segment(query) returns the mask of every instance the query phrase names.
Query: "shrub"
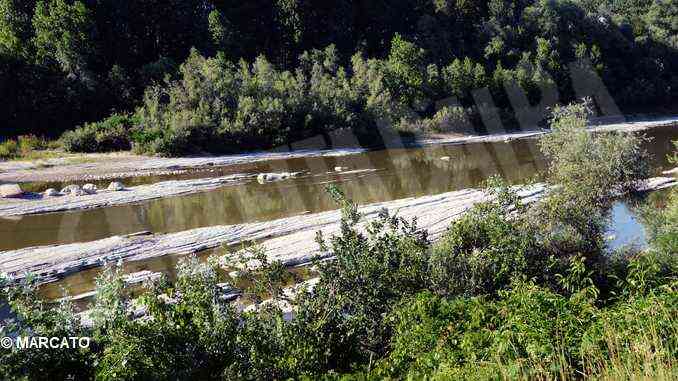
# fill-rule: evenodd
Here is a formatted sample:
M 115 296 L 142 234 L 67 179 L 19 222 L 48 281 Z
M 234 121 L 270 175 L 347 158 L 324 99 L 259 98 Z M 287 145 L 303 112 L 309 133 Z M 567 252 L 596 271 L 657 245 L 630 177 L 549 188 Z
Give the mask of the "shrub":
M 60 139 L 64 149 L 68 152 L 83 152 L 87 153 L 96 152 L 98 148 L 96 140 L 96 133 L 94 129 L 86 126 L 84 127 L 79 127 L 74 130 L 65 132 Z
M 105 152 L 125 150 L 131 149 L 130 132 L 138 123 L 138 119 L 133 116 L 122 114 L 114 114 L 101 122 L 93 123 L 88 123 L 72 131 L 68 131 L 62 135 L 61 140 L 64 149 L 69 152 L 82 152 L 86 153 L 97 152 Z
M 663 210 L 658 210 L 649 206 L 644 209 L 643 217 L 648 228 L 649 241 L 653 249 L 659 252 L 669 254 L 678 252 L 678 190 L 674 189 L 669 191 L 666 206 Z M 674 164 L 678 164 L 678 152 L 668 159 Z M 672 143 L 678 148 L 678 140 Z
M 29 352 L 0 349 L 0 378 L 197 379 L 287 379 L 291 378 L 364 379 L 398 378 L 417 379 L 516 379 L 672 377 L 678 352 L 675 311 L 677 270 L 675 252 L 656 237 L 673 234 L 675 222 L 670 218 L 658 218 L 660 228 L 650 236 L 651 251 L 608 258 L 603 246 L 586 246 L 563 231 L 579 221 L 593 221 L 576 225 L 578 234 L 598 240 L 600 207 L 583 210 L 596 216 L 549 214 L 560 207 L 575 209 L 580 199 L 564 201 L 558 188 L 552 191 L 545 203 L 521 204 L 515 191 L 493 178 L 487 185 L 493 199 L 479 205 L 455 222 L 439 243 L 431 247 L 426 234 L 416 224 L 383 211 L 370 223 L 363 222 L 357 207 L 334 186 L 328 189 L 341 206 L 340 233 L 328 240 L 318 234 L 319 256 L 313 266 L 318 278 L 313 289 L 302 290 L 294 297 L 281 290 L 292 277 L 280 262 L 269 261 L 263 251 L 252 250 L 260 266 L 243 270 L 243 279 L 253 284 L 245 292 L 256 301 L 269 295 L 272 299 L 250 312 L 239 312 L 222 298 L 221 271 L 213 259 L 205 263 L 192 256 L 180 262 L 175 283 L 157 280 L 135 300 L 124 287 L 120 271 L 106 271 L 97 283 L 97 295 L 91 308 L 92 328 L 85 328 L 67 303 L 53 309 L 35 295 L 35 283 L 10 284 L 0 275 L 0 295 L 11 307 L 16 317 L 7 327 L 7 335 L 90 336 L 95 340 L 89 350 L 73 351 L 34 350 Z M 563 185 L 564 192 L 604 183 L 581 180 Z M 585 164 L 608 177 L 618 173 L 599 169 L 601 161 Z M 599 140 L 582 137 L 582 141 L 597 152 Z M 143 307 L 144 316 L 134 319 L 132 311 Z M 609 193 L 592 193 L 597 197 L 607 198 Z M 537 226 L 533 216 L 543 218 Z
M 237 152 L 245 150 L 269 148 L 340 128 L 359 128 L 366 121 L 359 115 L 365 107 L 363 99 L 359 99 L 342 68 L 337 65 L 334 47 L 330 46 L 323 51 L 312 51 L 300 56 L 300 68 L 295 72 L 279 71 L 262 56 L 251 63 L 241 60 L 237 66 L 221 56 L 207 59 L 194 50 L 180 68 L 179 78 L 163 86 L 156 86 L 147 90 L 143 104 L 137 111 L 141 127 L 134 138 L 141 152 L 175 155 L 199 152 Z
M 6 160 L 15 158 L 19 156 L 20 151 L 19 146 L 16 140 L 9 139 L 0 144 L 0 158 Z
M 580 359 L 579 350 L 582 334 L 595 317 L 597 309 L 586 301 L 578 298 L 569 299 L 529 283 L 518 282 L 513 284 L 510 290 L 499 292 L 499 299 L 473 298 L 460 298 L 446 299 L 426 292 L 402 301 L 389 318 L 394 327 L 390 353 L 376 368 L 386 375 L 401 375 L 413 378 L 424 378 L 429 377 L 445 379 L 454 376 L 468 378 L 476 367 L 486 368 L 479 374 L 487 374 L 490 369 L 509 378 L 521 377 L 552 378 L 557 375 L 572 376 Z M 493 378 L 485 376 L 480 379 Z
M 450 133 L 456 133 L 471 134 L 476 132 L 467 112 L 467 110 L 460 106 L 445 106 L 434 114 L 431 118 L 425 118 L 413 122 L 403 119 L 398 127 L 400 131 Z
M 621 193 L 635 190 L 639 180 L 647 178 L 649 174 L 648 153 L 642 147 L 643 139 L 633 134 L 621 132 L 593 133 L 587 130 L 588 117 L 591 113 L 590 102 L 578 103 L 564 107 L 555 107 L 550 123 L 551 133 L 543 136 L 540 141 L 540 149 L 549 161 L 550 173 L 549 180 L 551 184 L 559 184 L 562 192 L 580 202 L 587 200 L 593 203 L 605 206 Z
M 538 246 L 529 230 L 518 222 L 510 219 L 502 205 L 498 203 L 479 204 L 453 224 L 440 241 L 433 246 L 431 257 L 431 276 L 438 292 L 447 295 L 462 295 L 466 296 L 492 294 L 506 287 L 514 276 L 524 276 L 531 278 L 544 272 L 546 265 L 546 258 L 542 257 L 538 251 Z
M 18 142 L 19 150 L 25 155 L 29 153 L 34 150 L 40 150 L 48 148 L 48 144 L 46 140 L 39 138 L 34 135 L 23 135 L 18 137 Z
M 588 327 L 582 336 L 581 351 L 582 364 L 585 373 L 605 379 L 672 379 L 676 376 L 675 363 L 678 353 L 678 318 L 675 311 L 678 301 L 677 282 L 667 284 L 646 296 L 636 296 L 618 303 L 608 309 L 602 310 L 595 322 Z
M 34 135 L 21 135 L 15 140 L 11 138 L 0 144 L 0 159 L 28 158 L 32 157 L 35 152 L 51 148 L 56 148 L 57 144 L 38 137 Z
M 76 315 L 72 304 L 65 302 L 56 305 L 43 301 L 38 292 L 38 284 L 30 277 L 18 285 L 11 286 L 0 274 L 0 301 L 5 302 L 10 306 L 13 313 L 12 318 L 3 321 L 2 336 L 11 336 L 34 337 L 38 336 L 51 337 L 89 337 L 89 332 L 80 324 L 80 320 Z M 3 347 L 0 351 L 0 377 L 4 379 L 15 379 L 24 377 L 28 379 L 87 379 L 92 377 L 92 370 L 91 365 L 95 361 L 94 354 L 90 349 L 49 348 L 8 349 Z
M 112 274 L 101 285 L 111 292 L 99 294 L 93 315 L 97 341 L 103 348 L 96 366 L 97 379 L 216 379 L 235 362 L 238 353 L 236 349 L 238 320 L 232 307 L 220 299 L 215 263 L 199 263 L 196 257 L 190 257 L 179 262 L 176 281 L 171 285 L 166 282 L 161 282 L 151 287 L 150 291 L 140 298 L 140 305 L 145 306 L 149 318 L 140 320 L 131 320 L 124 316 L 127 300 L 119 286 L 120 274 Z
M 320 281 L 313 291 L 321 306 L 334 310 L 342 315 L 340 331 L 350 331 L 359 344 L 360 352 L 367 357 L 384 352 L 382 341 L 388 333 L 382 323 L 383 315 L 388 312 L 394 302 L 407 295 L 411 295 L 426 287 L 429 283 L 427 277 L 428 257 L 427 252 L 428 240 L 426 232 L 417 229 L 416 220 L 409 222 L 383 211 L 378 219 L 367 226 L 367 235 L 361 234 L 357 228 L 360 216 L 357 212 L 357 206 L 345 199 L 335 188 L 333 194 L 343 205 L 341 234 L 331 239 L 329 247 L 325 241 L 320 241 L 321 251 L 331 251 L 334 260 L 320 265 Z

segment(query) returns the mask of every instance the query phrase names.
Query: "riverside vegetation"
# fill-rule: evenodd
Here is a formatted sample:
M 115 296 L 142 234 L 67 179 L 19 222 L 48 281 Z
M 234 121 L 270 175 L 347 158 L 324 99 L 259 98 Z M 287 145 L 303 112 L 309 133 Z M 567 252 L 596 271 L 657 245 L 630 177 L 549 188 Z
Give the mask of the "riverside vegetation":
M 541 148 L 550 161 L 549 182 L 557 185 L 544 200 L 529 205 L 519 203 L 513 190 L 496 177 L 487 182 L 494 201 L 477 205 L 453 224 L 440 240 L 432 244 L 415 221 L 407 221 L 386 211 L 363 231 L 357 229 L 357 206 L 345 198 L 337 187 L 329 190 L 342 208 L 341 234 L 331 237 L 317 237 L 320 248 L 334 256 L 333 260 L 316 263 L 318 284 L 291 298 L 281 291 L 295 276 L 278 263 L 269 263 L 256 247 L 251 252 L 261 260 L 261 266 L 245 269 L 232 282 L 245 284 L 252 300 L 286 300 L 296 308 L 293 317 L 287 321 L 277 303 L 263 303 L 257 312 L 240 312 L 219 297 L 223 280 L 216 262 L 187 258 L 178 267 L 176 280 L 150 282 L 140 296 L 134 297 L 124 287 L 120 270 L 111 267 L 100 277 L 91 310 L 93 327 L 83 326 L 71 303 L 51 304 L 36 297 L 36 286 L 29 278 L 19 285 L 4 279 L 2 291 L 15 316 L 2 334 L 93 337 L 89 349 L 73 350 L 33 349 L 0 351 L 0 375 L 5 379 L 348 379 L 569 379 L 587 377 L 599 379 L 673 379 L 677 376 L 678 342 L 678 190 L 672 190 L 665 209 L 645 208 L 650 247 L 641 251 L 632 247 L 609 251 L 604 236 L 609 206 L 621 192 L 631 191 L 649 172 L 638 136 L 620 133 L 592 134 L 586 130 L 587 108 L 581 104 L 555 110 L 551 122 L 553 133 L 542 137 Z M 131 305 L 145 305 L 147 312 L 143 318 L 131 319 Z
M 505 87 L 516 85 L 525 92 L 527 104 L 567 102 L 595 94 L 580 94 L 572 80 L 572 62 L 602 79 L 601 83 L 585 83 L 607 90 L 624 112 L 674 110 L 678 86 L 678 57 L 675 22 L 678 8 L 672 0 L 530 0 L 517 2 L 501 0 L 335 1 L 292 0 L 241 2 L 208 0 L 150 2 L 139 0 L 121 2 L 110 0 L 0 0 L 0 115 L 4 116 L 3 136 L 32 135 L 55 137 L 77 125 L 81 127 L 62 136 L 66 150 L 82 152 L 135 149 L 143 153 L 171 155 L 263 149 L 339 129 L 349 129 L 365 143 L 375 142 L 377 121 L 387 123 L 402 132 L 483 129 L 473 90 L 487 88 L 503 125 L 512 128 L 522 123 Z M 435 103 L 452 97 L 456 99 L 441 108 Z

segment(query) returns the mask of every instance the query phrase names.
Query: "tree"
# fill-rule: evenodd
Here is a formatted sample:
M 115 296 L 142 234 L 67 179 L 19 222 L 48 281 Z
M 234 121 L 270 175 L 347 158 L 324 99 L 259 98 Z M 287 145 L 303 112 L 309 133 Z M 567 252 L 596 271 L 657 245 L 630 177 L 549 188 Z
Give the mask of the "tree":
M 90 12 L 82 2 L 76 1 L 70 4 L 63 0 L 41 0 L 37 3 L 33 23 L 35 34 L 33 39 L 36 49 L 36 59 L 40 62 L 45 63 L 56 62 L 66 74 L 81 75 L 87 68 L 88 61 L 92 52 L 92 39 L 93 25 Z
M 0 0 L 0 54 L 5 54 L 17 57 L 28 57 L 30 54 L 30 39 L 32 34 L 31 17 L 35 5 L 34 1 L 26 0 Z
M 413 103 L 421 98 L 421 91 L 425 81 L 424 51 L 413 43 L 403 38 L 400 34 L 396 34 L 392 39 L 390 53 L 386 62 L 387 70 L 387 82 L 393 93 L 409 104 Z

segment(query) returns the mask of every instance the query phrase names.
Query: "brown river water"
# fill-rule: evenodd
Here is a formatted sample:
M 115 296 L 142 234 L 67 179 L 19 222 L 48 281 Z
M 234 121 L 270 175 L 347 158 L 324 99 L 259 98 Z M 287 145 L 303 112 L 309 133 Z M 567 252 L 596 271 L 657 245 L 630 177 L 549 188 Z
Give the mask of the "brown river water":
M 81 211 L 25 216 L 13 219 L 0 219 L 0 251 L 40 245 L 80 242 L 143 231 L 167 233 L 208 226 L 268 220 L 294 215 L 337 209 L 324 189 L 330 183 L 339 185 L 351 199 L 361 204 L 434 194 L 478 186 L 491 175 L 500 175 L 511 183 L 517 184 L 542 176 L 546 165 L 535 138 L 505 142 L 458 145 L 434 145 L 425 147 L 378 150 L 338 157 L 297 158 L 191 172 L 170 177 L 174 179 L 223 176 L 227 174 L 296 171 L 305 171 L 302 177 L 278 182 L 261 184 L 255 179 L 244 183 L 197 194 L 153 200 L 137 204 Z M 619 203 L 613 211 L 611 233 L 614 246 L 632 243 L 644 245 L 644 234 L 629 203 Z M 653 156 L 653 167 L 657 173 L 671 167 L 665 157 L 675 151 L 670 141 L 678 139 L 678 126 L 653 128 L 644 133 L 653 139 L 645 144 Z M 69 276 L 59 283 L 49 285 L 44 289 L 47 295 L 55 297 L 61 294 L 60 288 L 65 286 L 73 295 L 92 289 L 92 281 L 99 270 L 93 269 Z M 177 260 L 173 255 L 147 261 L 127 264 L 124 271 L 152 270 L 172 273 Z M 140 178 L 124 181 L 128 186 L 171 179 L 165 176 Z M 29 189 L 38 190 L 63 184 L 28 184 Z M 651 197 L 661 203 L 660 193 Z M 346 167 L 336 172 L 335 167 Z

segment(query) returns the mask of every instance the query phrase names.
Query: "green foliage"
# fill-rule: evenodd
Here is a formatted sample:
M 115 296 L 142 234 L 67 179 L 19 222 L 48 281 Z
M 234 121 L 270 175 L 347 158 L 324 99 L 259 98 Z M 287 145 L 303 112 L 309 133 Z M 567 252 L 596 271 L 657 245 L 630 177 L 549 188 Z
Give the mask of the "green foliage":
M 23 43 L 30 38 L 32 32 L 31 23 L 30 1 L 12 0 L 2 0 L 0 3 L 0 12 L 3 16 L 0 19 L 0 53 L 20 57 L 29 55 L 31 49 Z
M 8 304 L 15 315 L 11 320 L 3 322 L 3 336 L 17 335 L 27 337 L 39 336 L 50 337 L 87 337 L 89 332 L 82 326 L 80 320 L 75 313 L 72 305 L 67 302 L 61 303 L 55 306 L 43 301 L 37 292 L 37 283 L 30 277 L 22 282 L 19 287 L 11 286 L 7 280 L 0 277 L 0 300 Z M 27 379 L 46 379 L 91 378 L 92 374 L 90 366 L 82 366 L 94 362 L 93 354 L 89 349 L 49 348 L 8 349 L 4 348 L 0 350 L 0 375 L 5 379 L 25 377 Z
M 172 155 L 205 151 L 216 152 L 229 152 L 277 146 L 295 139 L 299 139 L 340 128 L 357 128 L 362 126 L 361 113 L 365 107 L 364 100 L 358 98 L 342 68 L 337 66 L 334 48 L 330 46 L 323 51 L 309 52 L 300 58 L 302 65 L 295 73 L 277 70 L 263 57 L 259 57 L 251 64 L 241 61 L 237 67 L 222 56 L 209 59 L 194 51 L 180 69 L 180 78 L 165 87 L 153 87 L 146 92 L 144 103 L 137 112 L 141 128 L 135 141 L 142 152 Z
M 494 177 L 487 184 L 488 201 L 477 205 L 452 224 L 440 242 L 432 245 L 415 223 L 383 211 L 366 223 L 357 206 L 334 186 L 327 190 L 341 208 L 340 232 L 329 239 L 318 234 L 319 254 L 310 273 L 317 277 L 305 287 L 286 290 L 282 287 L 297 278 L 255 246 L 249 252 L 238 280 L 225 276 L 216 257 L 203 262 L 193 256 L 181 260 L 174 281 L 163 279 L 146 284 L 138 298 L 126 289 L 120 269 L 106 269 L 98 282 L 95 300 L 85 315 L 76 315 L 71 304 L 49 305 L 36 296 L 36 284 L 30 279 L 18 284 L 0 276 L 1 301 L 7 301 L 13 315 L 4 333 L 9 335 L 86 336 L 94 338 L 91 348 L 80 350 L 0 350 L 0 378 L 53 379 L 245 379 L 334 378 L 359 379 L 403 378 L 418 379 L 564 379 L 587 377 L 610 379 L 644 377 L 673 378 L 677 353 L 676 284 L 678 265 L 672 244 L 675 235 L 674 200 L 669 209 L 653 214 L 655 222 L 648 251 L 612 256 L 602 244 L 600 222 L 607 203 L 583 203 L 590 199 L 609 200 L 614 190 L 603 191 L 600 184 L 615 184 L 612 179 L 634 184 L 640 171 L 619 172 L 615 163 L 628 160 L 637 140 L 618 135 L 585 135 L 578 128 L 586 121 L 581 106 L 570 106 L 553 121 L 554 136 L 542 146 L 554 162 L 566 163 L 565 173 L 575 174 L 584 169 L 608 178 L 592 180 L 583 175 L 566 180 L 558 168 L 551 168 L 554 178 L 564 181 L 540 202 L 523 205 L 515 190 Z M 316 52 L 307 62 L 314 67 L 334 68 L 331 54 Z M 238 283 L 244 283 L 246 297 L 231 305 L 224 296 Z M 262 84 L 263 78 L 245 81 L 248 89 L 266 87 L 272 92 L 278 83 Z M 588 195 L 570 199 L 561 197 L 575 189 Z M 256 74 L 267 72 L 265 62 L 257 62 Z M 196 64 L 209 67 L 215 63 L 196 57 Z M 357 60 L 367 76 L 371 65 Z M 253 74 L 244 66 L 242 77 Z M 262 302 L 243 308 L 246 301 Z
M 344 316 L 341 330 L 351 331 L 366 354 L 381 353 L 384 349 L 382 344 L 385 333 L 382 321 L 382 316 L 394 302 L 423 288 L 429 283 L 426 275 L 428 242 L 426 233 L 417 229 L 416 220 L 409 222 L 383 211 L 377 220 L 368 224 L 365 235 L 357 231 L 357 224 L 360 218 L 356 211 L 356 206 L 343 199 L 340 193 L 336 195 L 343 204 L 341 234 L 332 238 L 328 244 L 319 236 L 320 250 L 331 251 L 333 260 L 319 265 L 321 275 L 319 284 L 314 288 L 314 293 L 321 302 L 341 312 Z
M 135 136 L 132 131 L 138 123 L 138 119 L 134 116 L 119 114 L 114 114 L 101 122 L 93 123 L 88 123 L 81 127 L 63 134 L 61 141 L 64 149 L 69 152 L 104 152 L 126 150 L 131 149 L 130 135 Z
M 488 300 L 481 298 L 459 299 L 446 299 L 426 292 L 404 301 L 389 318 L 395 332 L 391 341 L 392 350 L 377 366 L 376 374 L 409 378 L 448 379 L 452 378 L 471 379 L 520 378 L 572 378 L 579 374 L 602 377 L 610 379 L 646 375 L 670 377 L 676 349 L 675 289 L 669 283 L 659 293 L 632 299 L 606 309 L 600 309 L 576 295 L 569 298 L 558 295 L 528 283 L 515 283 L 510 291 L 501 292 L 497 300 Z
M 606 379 L 635 378 L 668 379 L 675 377 L 675 359 L 678 354 L 676 305 L 678 301 L 676 289 L 677 285 L 674 281 L 665 284 L 655 291 L 643 296 L 636 296 L 600 311 L 598 317 L 585 331 L 580 344 L 582 360 L 586 373 L 599 376 Z
M 637 180 L 647 178 L 649 173 L 647 154 L 642 147 L 642 140 L 632 134 L 615 132 L 596 134 L 587 131 L 587 122 L 590 111 L 585 103 L 554 109 L 551 124 L 552 133 L 544 136 L 541 140 L 541 149 L 551 162 L 549 166 L 553 169 L 550 180 L 554 184 L 560 184 L 570 197 L 579 194 L 604 205 L 616 196 L 616 192 L 623 193 L 631 191 L 637 187 Z M 581 192 L 583 186 L 589 192 Z
M 105 292 L 98 295 L 93 314 L 96 337 L 103 349 L 96 370 L 96 379 L 216 379 L 221 375 L 216 370 L 232 363 L 237 353 L 234 349 L 236 344 L 236 332 L 238 325 L 234 310 L 219 298 L 215 264 L 199 264 L 196 258 L 190 258 L 178 264 L 176 281 L 172 285 L 162 282 L 151 287 L 151 291 L 140 298 L 139 304 L 147 313 L 148 319 L 130 320 L 125 317 L 125 304 L 129 302 L 120 287 L 119 277 L 114 274 L 103 283 Z
M 470 119 L 466 109 L 460 106 L 445 106 L 435 113 L 431 118 L 427 118 L 409 125 L 408 127 L 416 130 L 428 132 L 449 133 L 475 133 L 474 127 Z
M 545 271 L 545 258 L 537 254 L 538 247 L 533 232 L 522 226 L 520 221 L 510 218 L 505 211 L 506 206 L 499 203 L 489 203 L 476 206 L 463 216 L 460 220 L 453 224 L 445 235 L 432 249 L 431 262 L 431 276 L 438 291 L 446 295 L 463 295 L 467 296 L 491 294 L 506 287 L 514 276 L 522 275 L 532 278 Z
M 668 0 L 642 1 L 583 0 L 579 1 L 527 1 L 516 3 L 505 1 L 375 1 L 368 4 L 346 1 L 327 3 L 315 1 L 256 1 L 247 4 L 208 0 L 170 0 L 159 3 L 144 1 L 1 0 L 0 5 L 0 95 L 5 100 L 0 113 L 5 116 L 9 137 L 30 133 L 56 136 L 66 129 L 116 113 L 132 113 L 143 101 L 146 88 L 161 83 L 166 73 L 173 77 L 179 64 L 190 58 L 192 47 L 211 60 L 221 54 L 237 65 L 241 58 L 250 63 L 264 55 L 276 70 L 296 77 L 301 54 L 333 45 L 349 80 L 359 71 L 346 60 L 356 54 L 370 57 L 370 68 L 379 67 L 379 80 L 370 81 L 371 97 L 360 100 L 388 113 L 358 115 L 370 121 L 392 118 L 392 125 L 399 127 L 402 117 L 409 123 L 434 116 L 433 103 L 454 96 L 466 109 L 473 104 L 472 90 L 488 87 L 507 126 L 514 127 L 517 120 L 508 115 L 514 111 L 505 90 L 506 81 L 514 81 L 525 91 L 532 106 L 543 100 L 542 88 L 557 88 L 561 102 L 571 102 L 582 96 L 574 91 L 567 66 L 577 59 L 587 59 L 624 111 L 665 111 L 673 107 L 678 88 L 675 3 Z M 283 103 L 258 101 L 271 95 L 261 90 L 246 110 L 268 107 L 272 113 L 258 118 L 287 127 L 276 114 L 289 111 L 297 94 L 285 92 L 274 97 Z M 158 146 L 184 145 L 183 140 L 197 138 L 200 147 L 203 133 L 187 127 L 177 128 Z M 331 129 L 330 123 L 345 122 L 352 128 L 356 122 L 343 119 L 319 120 L 316 114 L 312 125 Z M 183 109 L 202 115 L 197 104 L 184 104 Z M 184 124 L 193 124 L 194 115 L 176 118 Z M 309 104 L 318 100 L 301 91 Z M 209 129 L 218 130 L 222 116 Z M 304 124 L 302 114 L 294 122 Z M 166 94 L 170 85 L 161 85 Z M 286 131 L 276 132 L 287 139 Z
M 51 0 L 45 1 L 41 0 L 37 2 L 33 19 L 33 24 L 35 31 L 33 42 L 36 48 L 36 58 L 41 61 L 52 60 L 60 65 L 65 72 L 71 74 L 81 74 L 86 68 L 88 56 L 91 52 L 91 30 L 93 26 L 90 12 L 82 2 L 76 1 L 71 4 L 63 0 Z
M 403 101 L 407 104 L 413 104 L 418 101 L 421 101 L 422 96 L 421 92 L 424 85 L 424 51 L 413 43 L 406 40 L 400 35 L 396 33 L 391 42 L 391 47 L 386 66 L 386 83 L 392 93 L 400 96 Z
M 0 144 L 0 158 L 5 160 L 14 158 L 18 157 L 19 153 L 19 146 L 16 140 L 9 139 Z
M 21 324 L 8 326 L 10 333 L 26 327 L 47 335 L 89 335 L 95 343 L 88 351 L 58 353 L 50 351 L 22 352 L 1 351 L 0 375 L 23 375 L 29 378 L 78 377 L 105 379 L 270 379 L 336 377 L 341 373 L 357 379 L 386 377 L 447 379 L 546 378 L 570 378 L 579 374 L 613 378 L 631 374 L 671 375 L 676 352 L 675 289 L 675 266 L 671 274 L 642 270 L 657 268 L 654 257 L 642 253 L 617 273 L 623 291 L 610 303 L 587 290 L 589 272 L 584 261 L 578 260 L 560 275 L 570 293 L 560 294 L 547 282 L 522 280 L 534 269 L 516 267 L 510 284 L 497 283 L 494 274 L 475 272 L 481 284 L 498 284 L 486 294 L 472 283 L 456 295 L 444 294 L 430 281 L 429 244 L 414 225 L 386 214 L 360 232 L 358 209 L 335 188 L 331 192 L 343 206 L 342 233 L 327 242 L 320 240 L 323 255 L 334 259 L 316 264 L 319 278 L 314 287 L 285 300 L 294 310 L 289 317 L 276 302 L 264 303 L 252 312 L 239 313 L 220 297 L 225 289 L 220 285 L 216 261 L 203 263 L 193 257 L 180 262 L 174 283 L 162 281 L 147 285 L 147 290 L 136 300 L 124 289 L 120 271 L 108 269 L 97 284 L 97 296 L 89 314 L 93 328 L 84 328 L 66 305 L 58 309 L 44 306 L 31 287 L 3 287 L 5 294 Z M 282 268 L 255 250 L 261 266 L 246 280 L 257 283 L 278 301 L 283 293 L 279 286 L 287 282 Z M 458 247 L 491 246 L 480 241 L 497 239 L 489 227 L 494 222 L 503 230 L 508 222 L 491 217 L 478 225 L 486 231 L 458 243 Z M 459 222 L 452 227 L 464 233 L 468 222 Z M 499 195 L 500 203 L 511 198 L 506 194 Z
M 665 208 L 662 210 L 657 210 L 651 207 L 646 207 L 643 214 L 647 226 L 649 235 L 653 250 L 659 253 L 664 253 L 669 256 L 678 252 L 678 191 L 674 189 L 669 191 Z M 678 164 L 678 152 L 668 159 L 674 164 Z M 674 146 L 678 147 L 678 141 L 673 141 Z
M 0 158 L 5 160 L 22 158 L 27 159 L 43 156 L 43 152 L 40 152 L 50 148 L 54 148 L 59 145 L 54 142 L 49 142 L 46 140 L 33 135 L 21 135 L 16 140 L 12 139 L 9 139 L 0 144 Z M 47 153 L 45 156 L 49 156 Z
M 208 24 L 210 35 L 215 46 L 221 51 L 228 51 L 234 48 L 235 42 L 235 32 L 232 26 L 219 10 L 214 10 L 210 11 L 208 18 Z

